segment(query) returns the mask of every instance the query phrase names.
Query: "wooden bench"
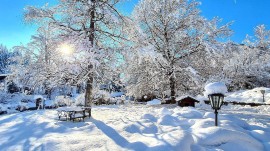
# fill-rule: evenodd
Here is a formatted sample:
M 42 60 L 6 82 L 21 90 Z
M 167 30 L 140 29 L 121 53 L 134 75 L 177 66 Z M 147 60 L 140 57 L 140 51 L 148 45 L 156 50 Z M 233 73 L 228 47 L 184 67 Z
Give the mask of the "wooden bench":
M 80 119 L 81 120 L 82 119 L 84 121 L 85 116 L 86 118 L 85 114 L 85 110 L 81 110 L 81 111 L 78 110 L 73 112 L 72 113 L 70 117 L 71 121 L 72 119 L 74 123 L 75 119 Z
M 91 107 L 83 107 L 84 111 L 85 118 L 86 117 L 88 116 L 90 119 L 91 115 Z
M 58 116 L 59 120 L 63 120 L 63 119 L 67 121 L 68 120 L 73 120 L 73 123 L 76 119 L 83 120 L 84 122 L 84 118 L 88 116 L 90 119 L 91 115 L 91 107 L 60 107 L 55 110 L 58 111 Z
M 65 111 L 58 111 L 58 116 L 59 120 L 60 120 L 64 118 L 64 120 L 66 120 L 67 121 L 70 117 L 69 113 Z

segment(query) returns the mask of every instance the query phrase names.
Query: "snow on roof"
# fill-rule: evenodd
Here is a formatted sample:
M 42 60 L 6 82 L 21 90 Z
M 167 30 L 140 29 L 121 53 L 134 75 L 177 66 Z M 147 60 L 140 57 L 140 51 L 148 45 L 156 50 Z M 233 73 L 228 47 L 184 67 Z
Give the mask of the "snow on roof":
M 8 76 L 12 74 L 0 74 L 0 80 L 3 80 Z
M 177 97 L 176 100 L 176 101 L 180 101 L 181 100 L 189 97 L 195 100 L 198 100 L 196 98 L 188 95 L 184 95 L 186 96 Z
M 207 96 L 211 94 L 217 93 L 221 93 L 221 94 L 225 95 L 226 92 L 227 94 L 227 89 L 226 85 L 222 82 L 213 82 L 215 83 L 210 83 L 205 86 L 205 90 L 204 95 Z
M 13 74 L 11 74 L 0 74 L 0 76 L 9 76 Z

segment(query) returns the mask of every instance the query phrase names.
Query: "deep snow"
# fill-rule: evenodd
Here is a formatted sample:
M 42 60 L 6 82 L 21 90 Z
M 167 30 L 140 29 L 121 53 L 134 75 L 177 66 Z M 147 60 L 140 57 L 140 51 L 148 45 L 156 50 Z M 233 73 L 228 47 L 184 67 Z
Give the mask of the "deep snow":
M 247 90 L 241 90 L 233 92 L 229 92 L 225 93 L 219 90 L 220 91 L 205 91 L 204 96 L 199 95 L 196 97 L 195 97 L 196 99 L 201 101 L 202 103 L 204 100 L 208 100 L 208 96 L 207 95 L 214 92 L 221 92 L 226 95 L 225 96 L 224 101 L 227 102 L 237 102 L 254 103 L 263 103 L 270 104 L 270 88 L 262 87 L 258 87 L 253 89 Z M 263 100 L 263 96 L 261 92 L 261 90 L 265 90 L 264 99 L 264 103 Z
M 234 101 L 239 102 L 256 103 L 263 103 L 263 96 L 261 92 L 261 90 L 265 90 L 264 101 L 264 103 L 266 103 L 270 104 L 270 88 L 260 87 L 255 88 L 250 90 L 242 90 L 234 92 L 232 92 L 228 93 L 226 97 L 225 96 L 225 101 Z
M 147 150 L 167 151 L 172 150 L 187 151 L 191 150 L 194 151 L 223 150 L 238 151 L 242 150 L 249 151 L 255 151 L 270 150 L 270 114 L 267 108 L 264 113 L 257 113 L 262 109 L 256 107 L 254 108 L 247 107 L 243 110 L 239 110 L 242 106 L 228 106 L 221 109 L 219 117 L 219 121 L 220 127 L 214 127 L 214 115 L 209 106 L 203 105 L 198 105 L 196 109 L 192 108 L 181 108 L 174 105 L 157 105 L 153 106 L 147 105 L 135 105 L 108 106 L 98 106 L 93 109 L 93 117 L 82 122 L 58 121 L 56 110 L 40 110 L 4 115 L 0 116 L 0 150 L 7 150 L 96 150 L 136 150 L 140 151 Z

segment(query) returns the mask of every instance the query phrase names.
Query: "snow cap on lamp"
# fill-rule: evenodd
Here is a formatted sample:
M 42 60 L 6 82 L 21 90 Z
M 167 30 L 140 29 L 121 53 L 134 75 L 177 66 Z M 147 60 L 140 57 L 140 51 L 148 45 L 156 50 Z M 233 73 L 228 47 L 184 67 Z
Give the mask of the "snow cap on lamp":
M 227 89 L 226 85 L 222 82 L 213 82 L 215 83 L 210 83 L 205 86 L 205 89 L 204 96 L 208 97 L 208 95 L 213 94 L 217 94 L 217 93 L 225 95 L 225 93 L 229 92 L 227 90 Z

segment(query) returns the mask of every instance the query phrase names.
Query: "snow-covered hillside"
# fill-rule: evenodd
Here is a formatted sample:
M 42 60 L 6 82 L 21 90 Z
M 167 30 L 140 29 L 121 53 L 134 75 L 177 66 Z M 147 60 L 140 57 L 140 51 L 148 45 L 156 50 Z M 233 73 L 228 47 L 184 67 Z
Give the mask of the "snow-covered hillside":
M 238 91 L 225 93 L 225 98 L 223 99 L 227 102 L 237 102 L 254 103 L 263 103 L 263 96 L 261 92 L 261 90 L 265 90 L 264 99 L 264 103 L 269 104 L 270 104 L 270 88 L 260 87 L 255 88 L 250 90 L 240 90 Z M 203 104 L 204 100 L 208 100 L 209 99 L 205 96 L 199 95 L 195 98 L 201 101 Z
M 189 108 L 181 108 L 174 105 L 157 105 L 153 106 L 145 105 L 125 105 L 115 106 L 98 106 L 93 109 L 93 117 L 82 122 L 58 121 L 56 110 L 41 110 L 5 115 L 0 116 L 0 146 L 1 150 L 57 150 L 61 151 L 76 150 L 130 150 L 143 151 L 148 150 L 165 151 L 188 151 L 223 150 L 238 151 L 242 150 L 249 151 L 265 151 L 270 150 L 270 114 L 268 111 L 261 114 L 256 113 L 257 108 L 250 108 L 244 112 L 237 110 L 227 108 L 220 111 L 219 120 L 220 127 L 214 127 L 214 115 L 212 110 Z
M 225 98 L 225 101 L 234 101 L 238 102 L 255 103 L 262 103 L 263 101 L 263 96 L 261 92 L 261 90 L 265 90 L 265 103 L 266 103 L 270 104 L 270 89 L 268 88 L 263 87 L 259 87 L 249 90 L 242 90 L 234 92 L 228 93 Z

